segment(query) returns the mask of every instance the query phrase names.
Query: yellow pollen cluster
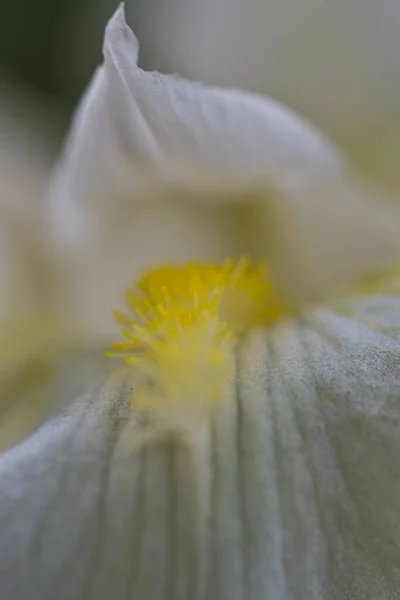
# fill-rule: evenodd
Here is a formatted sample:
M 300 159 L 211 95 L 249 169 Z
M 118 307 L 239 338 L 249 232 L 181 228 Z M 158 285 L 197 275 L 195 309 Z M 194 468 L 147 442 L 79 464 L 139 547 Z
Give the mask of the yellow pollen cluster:
M 198 407 L 213 404 L 221 395 L 233 368 L 233 352 L 237 336 L 249 329 L 274 322 L 286 313 L 278 298 L 263 266 L 253 265 L 249 259 L 244 258 L 239 261 L 227 260 L 223 265 L 207 264 L 188 264 L 184 266 L 167 266 L 154 269 L 141 277 L 135 287 L 126 289 L 125 300 L 129 310 L 129 316 L 115 310 L 114 315 L 126 341 L 112 346 L 108 355 L 124 357 L 126 362 L 134 367 L 141 380 L 134 393 L 134 404 L 137 409 L 153 410 L 177 408 L 188 404 Z

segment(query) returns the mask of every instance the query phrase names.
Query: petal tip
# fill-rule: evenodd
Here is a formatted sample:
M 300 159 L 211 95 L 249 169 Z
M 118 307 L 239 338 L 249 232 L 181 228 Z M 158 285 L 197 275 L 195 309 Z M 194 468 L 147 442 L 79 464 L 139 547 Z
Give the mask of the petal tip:
M 122 45 L 133 54 L 137 63 L 139 48 L 139 43 L 131 28 L 130 28 L 126 22 L 125 11 L 125 3 L 121 2 L 116 10 L 108 22 L 105 31 L 103 49 L 103 53 L 106 59 L 108 54 L 113 54 L 113 48 Z

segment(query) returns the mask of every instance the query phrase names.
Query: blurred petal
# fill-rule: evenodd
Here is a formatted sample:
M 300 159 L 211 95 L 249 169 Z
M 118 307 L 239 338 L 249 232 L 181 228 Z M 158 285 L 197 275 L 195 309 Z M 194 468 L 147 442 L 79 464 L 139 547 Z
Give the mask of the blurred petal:
M 43 205 L 46 176 L 48 176 L 48 165 L 41 140 L 35 145 L 36 138 L 29 127 L 29 122 L 20 122 L 3 107 L 4 100 L 2 96 L 0 106 L 0 151 L 1 157 L 0 170 L 0 337 L 7 327 L 10 331 L 10 342 L 15 343 L 15 327 L 38 321 L 41 315 L 49 313 L 44 306 L 46 302 L 45 291 L 46 287 L 43 277 L 44 272 L 40 247 L 43 222 Z M 0 362 L 10 349 L 3 341 L 0 345 Z M 6 100 L 18 103 L 18 99 L 13 95 Z
M 37 342 L 39 341 L 35 338 L 35 354 L 32 356 L 25 346 L 17 364 L 10 364 L 7 360 L 7 365 L 2 364 L 0 370 L 0 452 L 22 440 L 45 420 L 54 408 L 48 393 L 51 383 L 53 362 L 53 354 L 38 353 Z
M 8 326 L 9 322 L 14 324 L 22 321 L 26 323 L 29 319 L 35 316 L 38 308 L 38 301 L 35 277 L 32 273 L 32 264 L 34 260 L 21 230 L 17 225 L 15 221 L 5 214 L 4 207 L 0 207 L 1 214 L 0 221 L 0 285 L 1 289 L 0 306 L 0 327 Z M 5 348 L 2 344 L 0 351 L 1 355 L 5 353 Z
M 43 209 L 45 205 L 45 192 L 50 171 L 56 133 L 57 118 L 53 107 L 42 101 L 26 89 L 20 89 L 3 80 L 0 101 L 0 179 L 1 183 L 0 202 L 1 210 L 7 212 L 23 231 L 23 235 L 35 238 L 43 225 Z
M 353 178 L 349 177 L 341 182 L 327 184 L 316 181 L 308 186 L 293 186 L 284 194 L 273 194 L 266 199 L 259 199 L 255 214 L 254 232 L 258 232 L 258 237 L 253 236 L 253 240 L 258 240 L 258 251 L 263 257 L 267 256 L 273 265 L 277 281 L 283 291 L 299 303 L 332 297 L 364 276 L 376 271 L 383 270 L 400 262 L 400 206 L 398 198 L 393 198 Z
M 148 205 L 116 207 L 113 215 L 103 219 L 101 215 L 94 215 L 82 244 L 77 243 L 66 252 L 58 255 L 52 247 L 53 257 L 57 257 L 59 277 L 56 287 L 59 308 L 68 326 L 81 335 L 87 335 L 102 339 L 106 345 L 115 337 L 116 328 L 111 311 L 121 305 L 121 294 L 124 287 L 142 271 L 161 263 L 180 263 L 193 260 L 222 260 L 231 255 L 236 257 L 241 254 L 234 235 L 235 225 L 222 206 L 201 207 L 179 202 L 164 203 L 159 199 L 146 196 L 143 200 L 149 200 Z
M 79 393 L 73 404 L 24 443 L 4 455 L 0 461 L 0 526 L 1 596 L 17 600 L 131 598 L 149 599 L 250 600 L 352 600 L 356 598 L 395 598 L 400 586 L 399 467 L 400 332 L 389 325 L 399 323 L 400 299 L 375 296 L 351 303 L 336 314 L 326 308 L 274 331 L 256 333 L 246 339 L 238 355 L 238 377 L 231 390 L 231 402 L 220 405 L 209 428 L 188 444 L 152 443 L 128 453 L 126 442 L 134 442 L 139 430 L 130 429 L 131 440 L 125 436 L 130 407 L 126 389 L 117 394 L 111 383 Z M 70 386 L 75 379 L 71 376 L 64 381 Z
M 99 68 L 77 112 L 54 183 L 53 207 L 55 224 L 59 224 L 60 234 L 75 238 L 85 231 L 81 221 L 92 216 L 90 211 L 111 209 L 121 196 L 132 195 L 137 189 L 141 180 L 154 177 L 185 178 L 196 177 L 199 181 L 205 176 L 224 180 L 231 178 L 238 179 L 258 175 L 277 184 L 287 177 L 284 171 L 293 169 L 305 177 L 323 174 L 333 179 L 343 173 L 344 164 L 334 148 L 316 130 L 289 111 L 269 99 L 231 90 L 211 88 L 173 76 L 145 72 L 137 67 L 138 42 L 125 21 L 122 3 L 106 27 L 104 46 L 104 65 Z
M 54 335 L 56 331 L 55 309 L 50 303 L 50 284 L 46 258 L 41 249 L 43 223 L 44 191 L 49 168 L 49 141 L 44 133 L 43 111 L 33 109 L 33 102 L 29 95 L 22 97 L 13 90 L 6 87 L 0 101 L 0 182 L 1 186 L 0 197 L 0 451 L 19 441 L 45 418 L 48 407 L 48 398 L 45 391 L 50 379 L 51 365 L 55 352 Z M 42 130 L 39 134 L 35 127 Z
M 80 337 L 79 341 L 68 339 L 54 325 L 46 327 L 47 323 L 36 323 L 36 328 L 26 326 L 26 332 L 15 331 L 16 339 L 14 355 L 6 353 L 0 364 L 0 453 L 18 443 L 29 435 L 45 421 L 59 411 L 70 400 L 58 383 L 65 378 L 67 382 L 71 371 L 70 353 L 79 351 L 81 356 L 85 356 L 82 351 L 86 342 Z M 79 368 L 74 370 L 73 385 L 82 385 L 82 380 L 90 379 L 93 373 L 90 361 L 86 360 Z M 106 362 L 106 368 L 111 366 Z

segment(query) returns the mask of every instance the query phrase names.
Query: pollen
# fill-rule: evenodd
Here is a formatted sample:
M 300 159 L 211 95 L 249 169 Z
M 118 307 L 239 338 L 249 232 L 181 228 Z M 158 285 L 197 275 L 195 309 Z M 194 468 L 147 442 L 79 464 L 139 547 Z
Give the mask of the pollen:
M 195 410 L 214 405 L 223 393 L 234 367 L 234 349 L 239 336 L 251 329 L 270 324 L 285 316 L 286 312 L 274 289 L 265 266 L 253 264 L 247 257 L 236 262 L 230 259 L 221 264 L 192 263 L 182 266 L 162 266 L 145 273 L 134 286 L 125 290 L 125 300 L 128 310 L 127 314 L 115 310 L 114 315 L 125 340 L 112 346 L 108 355 L 123 357 L 126 363 L 134 368 L 139 380 L 133 394 L 135 409 L 153 411 L 179 409 L 190 404 Z

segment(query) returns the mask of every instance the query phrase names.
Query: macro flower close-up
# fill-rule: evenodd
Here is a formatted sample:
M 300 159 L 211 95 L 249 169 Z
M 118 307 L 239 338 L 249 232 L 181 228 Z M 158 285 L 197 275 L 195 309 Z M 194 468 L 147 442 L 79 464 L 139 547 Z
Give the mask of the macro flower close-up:
M 400 593 L 400 200 L 358 175 L 343 153 L 312 125 L 267 97 L 142 70 L 138 65 L 139 44 L 120 5 L 105 28 L 102 62 L 76 109 L 60 158 L 39 195 L 27 184 L 22 194 L 27 205 L 10 209 L 15 194 L 12 173 L 2 173 L 0 285 L 6 293 L 1 299 L 0 558 L 0 599 L 9 600 L 396 600 Z

